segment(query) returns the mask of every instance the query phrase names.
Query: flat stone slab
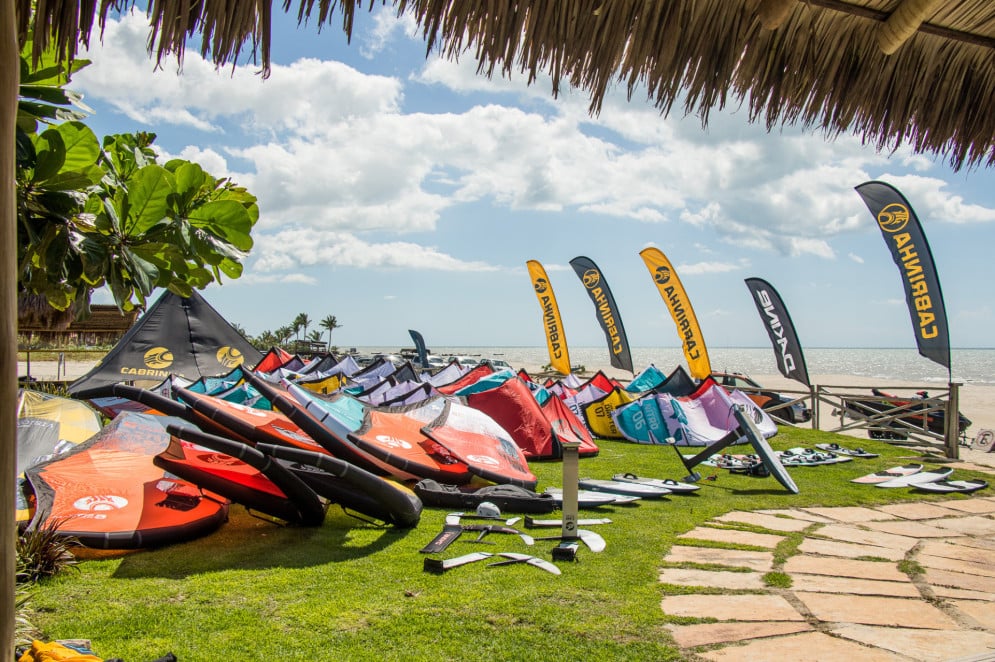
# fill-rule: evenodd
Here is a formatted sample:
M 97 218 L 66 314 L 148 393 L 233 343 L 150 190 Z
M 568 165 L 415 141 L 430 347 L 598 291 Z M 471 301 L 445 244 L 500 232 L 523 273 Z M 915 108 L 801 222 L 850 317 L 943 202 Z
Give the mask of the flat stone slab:
M 939 630 L 956 630 L 959 626 L 943 612 L 922 600 L 887 597 L 848 595 L 796 591 L 795 596 L 802 601 L 814 616 L 821 621 L 835 623 L 855 623 L 873 625 L 898 626 Z
M 950 603 L 958 610 L 971 618 L 983 627 L 989 630 L 995 630 L 995 610 L 990 603 L 971 600 L 952 600 Z
M 995 561 L 995 551 L 949 542 L 929 540 L 923 542 L 919 550 L 918 555 L 928 555 L 961 560 L 970 562 L 987 564 Z
M 910 581 L 901 582 L 895 581 L 886 581 L 817 575 L 799 574 L 791 575 L 793 591 L 814 592 L 876 596 L 908 598 L 920 598 L 921 594 L 917 587 Z
M 807 538 L 797 547 L 800 552 L 808 554 L 817 554 L 847 558 L 870 557 L 878 557 L 893 561 L 898 561 L 903 559 L 905 555 L 902 550 L 866 545 L 854 544 L 833 540 L 824 540 L 812 538 Z
M 724 522 L 734 522 L 748 524 L 775 531 L 786 532 L 795 532 L 805 530 L 812 522 L 752 512 L 734 511 L 713 519 L 713 521 Z
M 664 560 L 673 563 L 692 563 L 713 564 L 734 567 L 743 567 L 760 572 L 769 572 L 773 566 L 773 552 L 728 549 L 678 545 L 674 545 Z
M 789 558 L 784 565 L 783 571 L 790 574 L 799 573 L 889 581 L 908 581 L 908 576 L 898 570 L 894 563 L 837 558 L 826 558 L 801 554 Z
M 821 527 L 814 533 L 820 536 L 848 542 L 883 547 L 900 550 L 904 553 L 912 549 L 919 541 L 915 538 L 875 531 L 868 531 L 857 527 L 838 524 L 832 524 Z
M 883 650 L 869 648 L 857 643 L 818 632 L 805 632 L 773 639 L 754 640 L 742 646 L 731 646 L 697 654 L 701 658 L 720 662 L 772 662 L 784 660 L 803 660 L 807 662 L 839 662 L 843 660 L 850 662 L 907 662 L 907 659 Z
M 986 538 L 979 538 L 967 536 L 962 536 L 958 537 L 954 534 L 952 534 L 952 538 L 949 542 L 951 543 L 983 550 L 987 550 L 995 553 L 995 540 L 991 540 Z
M 944 586 L 930 586 L 930 589 L 937 598 L 946 599 L 954 599 L 977 600 L 989 602 L 995 602 L 995 593 L 990 593 Z
M 700 526 L 680 536 L 677 539 L 692 539 L 748 545 L 772 549 L 776 547 L 785 537 L 781 536 L 729 529 L 720 529 L 709 527 Z
M 785 516 L 809 522 L 820 523 L 830 523 L 836 521 L 829 518 L 801 509 L 766 509 L 756 511 L 757 513 L 778 516 Z
M 967 535 L 976 536 L 989 536 L 995 534 L 995 520 L 987 517 L 975 516 L 969 517 L 937 519 L 932 522 L 935 526 L 952 531 Z
M 666 568 L 660 571 L 659 580 L 662 583 L 684 586 L 695 586 L 731 589 L 746 589 L 761 590 L 766 588 L 763 583 L 761 574 L 753 572 L 730 572 L 675 568 Z
M 931 519 L 950 515 L 952 511 L 941 504 L 921 502 L 917 503 L 902 503 L 876 506 L 875 509 L 893 516 L 911 520 Z
M 995 501 L 983 498 L 969 498 L 971 499 L 955 500 L 941 502 L 941 506 L 960 512 L 978 514 L 995 513 Z
M 981 576 L 927 567 L 923 577 L 926 582 L 933 586 L 948 586 L 957 588 L 991 593 L 995 593 L 995 578 Z
M 826 517 L 839 522 L 863 522 L 877 520 L 894 519 L 891 515 L 872 508 L 860 507 L 809 507 L 803 509 L 809 512 Z
M 931 522 L 938 522 L 943 520 L 934 520 L 929 523 L 905 520 L 868 522 L 861 525 L 869 529 L 881 532 L 917 538 L 950 538 L 950 530 L 934 526 Z
M 772 622 L 762 623 L 745 623 L 741 622 L 725 623 L 712 623 L 682 626 L 672 625 L 667 626 L 679 647 L 686 648 L 722 643 L 743 641 L 751 639 L 788 634 L 812 630 L 811 626 L 803 622 Z
M 915 558 L 919 564 L 925 567 L 946 570 L 987 577 L 995 577 L 995 566 L 990 562 L 986 564 L 982 564 L 950 558 L 920 554 Z
M 713 618 L 723 621 L 804 621 L 805 619 L 789 602 L 780 596 L 767 593 L 762 595 L 667 595 L 660 604 L 664 613 L 673 616 L 690 616 L 696 618 Z
M 979 653 L 990 652 L 995 648 L 995 634 L 973 630 L 945 631 L 905 628 L 879 627 L 855 624 L 834 628 L 833 632 L 839 636 L 906 656 L 906 658 L 924 662 L 941 662 L 978 655 Z

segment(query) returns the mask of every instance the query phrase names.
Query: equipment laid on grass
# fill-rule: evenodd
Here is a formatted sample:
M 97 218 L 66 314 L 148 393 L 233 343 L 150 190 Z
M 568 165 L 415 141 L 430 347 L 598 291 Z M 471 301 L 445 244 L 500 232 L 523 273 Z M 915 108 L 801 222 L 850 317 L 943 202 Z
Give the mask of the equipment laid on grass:
M 526 528 L 561 528 L 563 520 L 559 519 L 548 519 L 538 520 L 527 516 L 524 518 Z M 577 526 L 587 526 L 607 524 L 613 523 L 610 518 L 581 518 L 577 520 Z
M 481 503 L 487 501 L 495 504 L 504 512 L 543 514 L 552 512 L 559 506 L 552 495 L 538 493 L 516 485 L 492 485 L 474 489 L 468 486 L 445 485 L 431 479 L 423 479 L 414 485 L 414 490 L 425 505 L 455 509 L 474 509 Z
M 578 507 L 582 509 L 593 508 L 606 505 L 619 505 L 632 503 L 639 500 L 639 497 L 627 496 L 619 494 L 612 494 L 605 492 L 596 492 L 589 490 L 578 490 L 577 496 L 578 500 Z M 547 487 L 543 493 L 550 495 L 557 507 L 560 507 L 563 502 L 563 491 L 561 488 Z
M 897 466 L 860 477 L 851 480 L 851 482 L 865 484 L 875 484 L 885 482 L 901 476 L 905 476 L 916 473 L 922 470 L 923 464 L 912 463 L 904 465 Z
M 543 559 L 531 555 L 509 552 L 504 552 L 496 554 L 483 552 L 475 552 L 450 559 L 442 560 L 428 558 L 424 559 L 423 566 L 424 571 L 440 574 L 453 568 L 498 556 L 503 558 L 503 560 L 488 564 L 488 567 L 495 567 L 518 564 L 525 564 L 534 566 L 555 575 L 561 575 L 560 569 L 552 563 Z
M 929 483 L 947 479 L 953 473 L 953 469 L 949 467 L 943 467 L 934 469 L 925 470 L 908 475 L 896 477 L 884 482 L 876 483 L 876 487 L 885 488 L 905 487 Z
M 945 480 L 913 485 L 912 487 L 916 490 L 937 493 L 971 493 L 985 488 L 989 485 L 987 481 L 980 479 L 971 479 L 969 480 Z
M 635 496 L 646 499 L 658 499 L 670 493 L 669 489 L 635 483 L 601 479 L 584 478 L 578 481 L 579 487 L 596 492 L 603 492 L 628 496 Z
M 831 452 L 823 452 L 812 449 L 802 448 L 798 447 L 779 452 L 779 456 L 781 463 L 785 466 L 816 466 L 853 461 L 853 458 L 848 456 L 841 456 Z
M 674 494 L 686 494 L 694 492 L 700 489 L 700 486 L 690 483 L 681 482 L 671 479 L 662 479 L 643 477 L 630 473 L 622 473 L 613 475 L 612 480 L 616 481 L 641 484 L 660 487 L 668 490 Z
M 874 458 L 879 456 L 879 454 L 869 452 L 861 448 L 851 448 L 843 447 L 836 443 L 823 443 L 821 444 L 816 444 L 816 448 L 820 450 L 826 451 L 840 455 L 866 459 Z

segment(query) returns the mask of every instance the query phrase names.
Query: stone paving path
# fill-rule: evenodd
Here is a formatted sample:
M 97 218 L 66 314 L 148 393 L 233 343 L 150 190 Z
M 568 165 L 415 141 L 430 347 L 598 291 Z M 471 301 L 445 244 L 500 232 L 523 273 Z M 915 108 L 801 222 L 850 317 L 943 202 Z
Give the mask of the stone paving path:
M 995 496 L 937 502 L 892 504 L 878 507 L 804 508 L 727 513 L 681 536 L 666 557 L 659 581 L 688 590 L 662 600 L 664 614 L 709 622 L 667 626 L 689 659 L 728 661 L 800 660 L 818 662 L 995 660 Z M 805 536 L 793 555 L 778 567 L 772 551 L 789 535 Z M 770 588 L 763 576 L 772 571 L 789 576 L 791 588 Z M 716 548 L 703 545 L 700 541 L 749 545 L 750 550 Z M 685 563 L 705 564 L 700 568 L 673 567 Z

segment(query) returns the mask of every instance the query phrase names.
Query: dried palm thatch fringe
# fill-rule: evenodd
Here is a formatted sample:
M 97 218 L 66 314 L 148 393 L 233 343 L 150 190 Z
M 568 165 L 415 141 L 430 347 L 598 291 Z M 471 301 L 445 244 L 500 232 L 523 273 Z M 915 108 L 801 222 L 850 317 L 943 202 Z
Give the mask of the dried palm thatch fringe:
M 480 72 L 490 76 L 522 70 L 532 84 L 540 74 L 549 74 L 554 97 L 565 82 L 590 94 L 592 114 L 600 111 L 605 96 L 614 85 L 624 84 L 630 96 L 645 91 L 664 115 L 678 103 L 706 124 L 710 110 L 732 104 L 747 106 L 751 121 L 763 121 L 768 128 L 796 124 L 822 130 L 829 138 L 850 131 L 882 150 L 909 145 L 917 152 L 944 155 L 954 167 L 995 164 L 995 113 L 988 112 L 995 90 L 995 2 L 984 0 L 541 0 L 524 1 L 394 0 L 283 0 L 282 11 L 296 10 L 299 23 L 331 24 L 337 9 L 346 35 L 351 34 L 355 13 L 364 6 L 392 5 L 399 14 L 410 14 L 417 19 L 430 52 L 437 49 L 449 60 L 472 52 Z M 236 62 L 247 42 L 268 74 L 273 0 L 152 0 L 148 12 L 153 28 L 148 45 L 160 60 L 171 54 L 181 61 L 187 37 L 202 32 L 201 53 L 219 66 Z M 96 19 L 101 27 L 110 13 L 133 5 L 132 0 L 38 0 L 33 23 L 27 19 L 32 0 L 16 0 L 22 37 L 33 26 L 36 50 L 52 39 L 65 59 L 75 56 L 78 41 L 88 43 Z

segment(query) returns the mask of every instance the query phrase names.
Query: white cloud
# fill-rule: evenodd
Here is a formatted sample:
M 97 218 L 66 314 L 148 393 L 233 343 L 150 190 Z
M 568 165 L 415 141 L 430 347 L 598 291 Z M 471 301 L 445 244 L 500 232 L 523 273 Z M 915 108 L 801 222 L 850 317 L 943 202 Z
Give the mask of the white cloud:
M 847 257 L 854 262 L 860 264 L 864 264 L 865 260 L 860 256 L 854 253 L 850 252 Z
M 680 265 L 677 270 L 680 275 L 690 275 L 720 273 L 735 271 L 743 269 L 748 264 L 741 263 L 719 262 L 702 262 L 691 264 Z

